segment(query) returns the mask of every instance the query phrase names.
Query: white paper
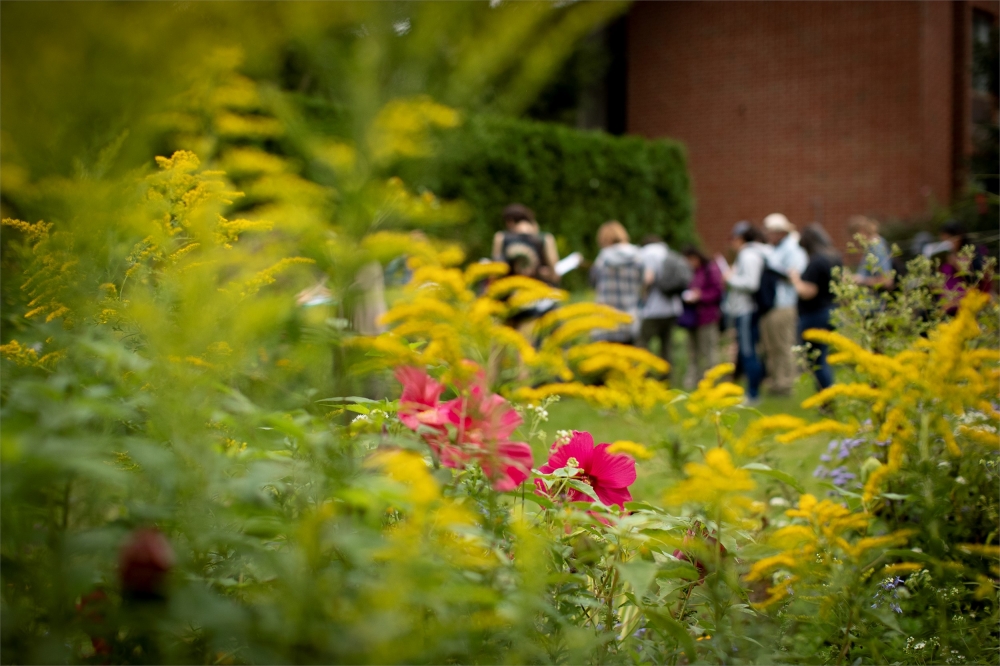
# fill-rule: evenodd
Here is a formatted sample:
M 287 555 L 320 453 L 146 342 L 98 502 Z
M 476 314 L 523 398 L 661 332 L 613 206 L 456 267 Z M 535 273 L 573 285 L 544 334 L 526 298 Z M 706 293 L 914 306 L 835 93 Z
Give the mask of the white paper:
M 574 252 L 558 261 L 555 267 L 555 271 L 557 275 L 562 276 L 581 265 L 583 257 L 579 252 Z

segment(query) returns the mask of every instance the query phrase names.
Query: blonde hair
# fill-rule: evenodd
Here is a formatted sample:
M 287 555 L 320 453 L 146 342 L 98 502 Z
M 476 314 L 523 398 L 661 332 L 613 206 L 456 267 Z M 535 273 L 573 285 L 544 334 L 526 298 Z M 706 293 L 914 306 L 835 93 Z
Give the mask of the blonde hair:
M 597 234 L 597 240 L 599 247 L 604 248 L 619 243 L 628 243 L 630 239 L 628 232 L 620 222 L 612 220 L 604 223 L 599 228 Z

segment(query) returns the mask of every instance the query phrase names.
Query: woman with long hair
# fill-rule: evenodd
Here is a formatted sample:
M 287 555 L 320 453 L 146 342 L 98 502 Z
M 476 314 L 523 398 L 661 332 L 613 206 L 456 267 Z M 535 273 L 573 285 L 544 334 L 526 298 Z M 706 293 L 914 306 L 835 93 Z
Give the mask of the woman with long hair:
M 808 264 L 801 274 L 795 271 L 789 272 L 789 278 L 798 295 L 798 335 L 801 343 L 803 331 L 813 329 L 832 330 L 831 313 L 834 306 L 834 298 L 830 288 L 833 268 L 843 265 L 840 254 L 835 248 L 826 230 L 819 223 L 813 222 L 802 231 L 799 243 L 808 256 Z M 821 391 L 833 384 L 833 374 L 827 362 L 827 346 L 821 343 L 809 342 L 819 352 L 812 372 Z

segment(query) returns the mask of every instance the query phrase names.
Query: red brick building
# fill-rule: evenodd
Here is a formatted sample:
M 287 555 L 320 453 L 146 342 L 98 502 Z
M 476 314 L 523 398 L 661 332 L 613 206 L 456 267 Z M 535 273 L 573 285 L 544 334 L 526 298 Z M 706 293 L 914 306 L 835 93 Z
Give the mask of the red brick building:
M 734 222 L 743 219 L 758 221 L 771 212 L 782 212 L 799 225 L 819 219 L 841 244 L 847 240 L 846 219 L 860 212 L 883 220 L 912 218 L 928 211 L 934 203 L 948 203 L 961 183 L 961 169 L 971 149 L 972 124 L 996 113 L 996 99 L 985 99 L 972 83 L 971 46 L 998 18 L 1000 3 L 976 0 L 951 2 L 709 2 L 637 2 L 627 18 L 627 132 L 651 137 L 668 136 L 686 143 L 695 194 L 697 228 L 709 248 L 722 249 Z

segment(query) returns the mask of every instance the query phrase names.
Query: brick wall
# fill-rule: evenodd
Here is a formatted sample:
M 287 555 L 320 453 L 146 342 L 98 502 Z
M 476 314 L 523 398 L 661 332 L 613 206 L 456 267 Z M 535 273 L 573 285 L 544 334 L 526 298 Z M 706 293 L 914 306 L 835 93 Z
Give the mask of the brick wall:
M 952 192 L 953 155 L 954 15 L 949 2 L 696 2 L 636 2 L 628 16 L 628 132 L 653 137 L 666 135 L 686 142 L 696 199 L 698 231 L 710 249 L 722 250 L 732 224 L 741 219 L 759 221 L 770 212 L 782 212 L 799 225 L 820 219 L 840 244 L 847 242 L 846 219 L 859 212 L 885 219 L 912 217 L 926 211 L 932 202 L 949 202 Z

